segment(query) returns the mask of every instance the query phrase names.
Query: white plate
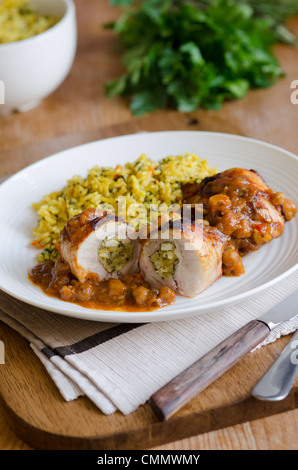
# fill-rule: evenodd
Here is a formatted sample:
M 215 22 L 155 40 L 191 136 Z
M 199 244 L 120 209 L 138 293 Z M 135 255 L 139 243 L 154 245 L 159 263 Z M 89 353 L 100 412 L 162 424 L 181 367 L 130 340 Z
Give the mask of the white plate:
M 217 166 L 219 171 L 234 167 L 239 167 L 258 170 L 264 178 L 269 186 L 276 190 L 285 192 L 287 197 L 298 203 L 297 177 L 298 173 L 298 158 L 287 151 L 265 143 L 250 139 L 226 134 L 191 131 L 143 133 L 98 141 L 67 150 L 46 158 L 22 170 L 0 186 L 0 288 L 12 296 L 29 304 L 57 313 L 90 320 L 114 322 L 146 322 L 176 319 L 203 313 L 239 302 L 275 284 L 298 268 L 298 216 L 286 224 L 285 231 L 281 237 L 244 258 L 246 274 L 238 278 L 223 277 L 212 286 L 200 295 L 193 299 L 177 296 L 173 305 L 151 312 L 119 312 L 87 309 L 55 298 L 48 297 L 29 281 L 27 277 L 28 268 L 35 264 L 36 250 L 29 246 L 32 238 L 32 229 L 37 223 L 36 214 L 31 206 L 33 201 L 38 201 L 46 194 L 63 187 L 74 174 L 86 175 L 88 169 L 95 165 L 114 165 L 136 160 L 143 152 L 153 159 L 190 152 L 194 152 L 207 160 L 211 167 Z

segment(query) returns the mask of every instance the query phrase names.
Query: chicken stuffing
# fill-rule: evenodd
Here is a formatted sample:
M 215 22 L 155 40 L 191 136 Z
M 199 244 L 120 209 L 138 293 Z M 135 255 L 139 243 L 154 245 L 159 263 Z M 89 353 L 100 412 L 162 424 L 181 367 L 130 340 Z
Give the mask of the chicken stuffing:
M 192 205 L 203 204 L 203 217 L 211 226 L 216 228 L 228 238 L 223 254 L 223 274 L 230 276 L 237 276 L 244 273 L 242 257 L 248 253 L 257 249 L 282 235 L 286 222 L 292 219 L 297 211 L 296 205 L 285 197 L 284 193 L 273 191 L 256 171 L 237 168 L 233 168 L 204 179 L 198 184 L 186 184 L 182 187 L 184 203 Z

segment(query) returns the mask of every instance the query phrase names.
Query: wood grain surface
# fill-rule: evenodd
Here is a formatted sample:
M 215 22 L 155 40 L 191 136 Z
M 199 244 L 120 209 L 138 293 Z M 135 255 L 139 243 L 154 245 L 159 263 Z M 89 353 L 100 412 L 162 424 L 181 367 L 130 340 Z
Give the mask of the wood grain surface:
M 102 84 L 121 73 L 121 67 L 116 49 L 117 42 L 112 32 L 102 29 L 103 24 L 117 17 L 120 11 L 109 6 L 107 0 L 76 0 L 79 38 L 76 58 L 71 72 L 59 89 L 32 111 L 0 118 L 0 177 L 9 175 L 31 163 L 55 151 L 95 139 L 125 133 L 127 123 L 132 124 L 132 132 L 140 130 L 156 130 L 166 122 L 166 128 L 197 129 L 221 130 L 245 135 L 273 143 L 298 154 L 297 131 L 298 106 L 291 104 L 291 82 L 298 79 L 298 50 L 284 45 L 277 46 L 276 51 L 286 75 L 274 86 L 265 90 L 252 91 L 242 100 L 226 103 L 220 111 L 196 112 L 189 115 L 178 115 L 170 111 L 157 111 L 144 119 L 133 119 L 124 99 L 106 100 Z M 298 429 L 297 394 L 294 389 L 289 398 L 281 403 L 268 406 L 260 415 L 252 414 L 248 406 L 242 418 L 242 423 L 237 422 L 237 406 L 222 413 L 221 420 L 214 415 L 207 417 L 199 411 L 210 410 L 225 390 L 224 399 L 235 403 L 241 393 L 250 401 L 249 390 L 255 380 L 263 374 L 282 350 L 289 338 L 281 338 L 273 344 L 254 353 L 254 375 L 251 374 L 251 357 L 245 358 L 205 391 L 178 414 L 174 429 L 167 434 L 165 442 L 160 449 L 298 449 Z M 6 374 L 8 404 L 15 406 L 33 377 L 37 401 L 31 408 L 38 410 L 45 402 L 42 398 L 45 391 L 62 410 L 65 406 L 47 375 L 25 341 L 5 325 L 1 325 L 1 338 L 5 336 L 7 357 L 5 366 L 0 365 L 0 374 Z M 33 448 L 15 434 L 24 421 L 9 411 L 6 405 L 0 418 L 0 449 L 28 449 Z M 179 419 L 185 419 L 184 413 L 190 417 L 194 412 L 197 420 L 190 420 L 187 439 L 179 440 Z M 151 428 L 149 439 L 143 443 L 144 449 L 159 445 L 156 438 L 159 430 Z M 86 408 L 91 416 L 96 410 L 83 399 L 66 405 Z M 151 411 L 145 407 L 138 412 L 137 422 L 153 419 Z M 119 431 L 123 425 L 119 416 L 115 415 L 107 420 L 106 426 L 116 426 Z M 289 25 L 298 36 L 298 18 L 293 18 Z M 69 432 L 74 421 L 70 420 L 68 424 Z M 257 408 L 261 404 L 255 400 L 254 404 Z M 112 447 L 113 436 L 109 436 Z M 271 406 L 275 406 L 274 415 Z M 217 411 L 221 410 L 220 403 Z M 10 425 L 7 420 L 9 414 Z
M 270 329 L 263 323 L 256 320 L 252 320 L 223 341 L 181 373 L 152 395 L 149 401 L 150 405 L 157 415 L 163 420 L 168 420 L 173 416 L 184 406 L 204 390 L 219 377 L 229 370 L 232 366 L 264 340 L 270 334 Z
M 137 449 L 148 449 L 181 439 L 253 420 L 296 409 L 298 401 L 298 380 L 296 380 L 290 395 L 282 402 L 270 403 L 257 400 L 250 396 L 250 391 L 279 354 L 289 338 L 282 338 L 267 347 L 256 351 L 245 357 L 226 374 L 221 377 L 181 410 L 170 421 L 162 422 L 155 415 L 150 406 L 146 404 L 126 417 L 117 412 L 109 416 L 103 415 L 85 396 L 71 402 L 65 402 L 41 363 L 31 350 L 26 340 L 6 325 L 0 322 L 0 338 L 5 344 L 5 364 L 1 366 L 0 394 L 3 412 L 7 422 L 16 435 L 29 446 L 36 449 L 110 450 Z M 3 294 L 1 300 L 3 306 Z

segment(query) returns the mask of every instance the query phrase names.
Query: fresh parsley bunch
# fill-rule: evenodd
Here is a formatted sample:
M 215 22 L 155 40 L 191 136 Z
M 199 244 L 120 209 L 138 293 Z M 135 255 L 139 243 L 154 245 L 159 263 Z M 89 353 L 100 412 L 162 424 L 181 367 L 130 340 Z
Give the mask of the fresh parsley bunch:
M 106 95 L 111 98 L 118 95 L 131 96 L 130 107 L 134 115 L 138 116 L 162 108 L 173 108 L 183 112 L 193 111 L 200 107 L 211 109 L 219 109 L 224 101 L 243 97 L 250 88 L 268 87 L 277 81 L 283 72 L 272 50 L 273 46 L 280 40 L 293 44 L 294 38 L 284 25 L 287 18 L 298 11 L 298 2 L 286 0 L 206 0 L 191 1 L 147 0 L 142 1 L 130 0 L 110 0 L 111 4 L 125 7 L 123 13 L 117 21 L 109 25 L 119 37 L 123 48 L 122 61 L 125 67 L 125 74 L 106 84 Z

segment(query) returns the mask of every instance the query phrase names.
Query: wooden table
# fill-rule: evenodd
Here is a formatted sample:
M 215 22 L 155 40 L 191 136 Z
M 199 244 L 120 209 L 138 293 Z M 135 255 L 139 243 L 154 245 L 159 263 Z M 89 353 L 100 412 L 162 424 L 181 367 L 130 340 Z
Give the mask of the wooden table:
M 17 114 L 0 118 L 0 176 L 6 176 L 28 165 L 30 149 L 33 145 L 35 150 L 47 140 L 51 149 L 51 142 L 62 142 L 66 138 L 76 144 L 76 135 L 84 133 L 91 136 L 108 126 L 123 125 L 134 119 L 131 114 L 125 101 L 119 98 L 110 101 L 104 97 L 103 84 L 121 72 L 119 58 L 114 50 L 116 40 L 112 32 L 101 29 L 103 24 L 116 18 L 119 11 L 109 6 L 107 0 L 76 0 L 79 38 L 76 59 L 70 74 L 60 88 L 48 98 L 36 109 L 24 114 Z M 190 118 L 209 120 L 215 119 L 239 129 L 239 133 L 278 145 L 298 154 L 297 130 L 298 105 L 291 104 L 291 82 L 298 79 L 298 51 L 280 44 L 275 50 L 287 75 L 272 88 L 250 92 L 247 97 L 236 102 L 226 103 L 221 111 L 213 112 L 204 112 L 200 111 L 180 117 L 187 124 Z M 165 449 L 298 449 L 298 409 L 287 412 L 207 433 L 159 447 Z M 0 416 L 0 449 L 29 449 L 28 445 L 21 441 L 8 426 L 4 418 Z M 173 113 L 158 111 L 148 117 L 155 126 L 167 116 L 171 119 Z M 290 23 L 291 28 L 298 36 L 298 18 L 293 18 Z M 24 156 L 13 159 L 16 154 Z M 19 151 L 24 148 L 24 153 Z

